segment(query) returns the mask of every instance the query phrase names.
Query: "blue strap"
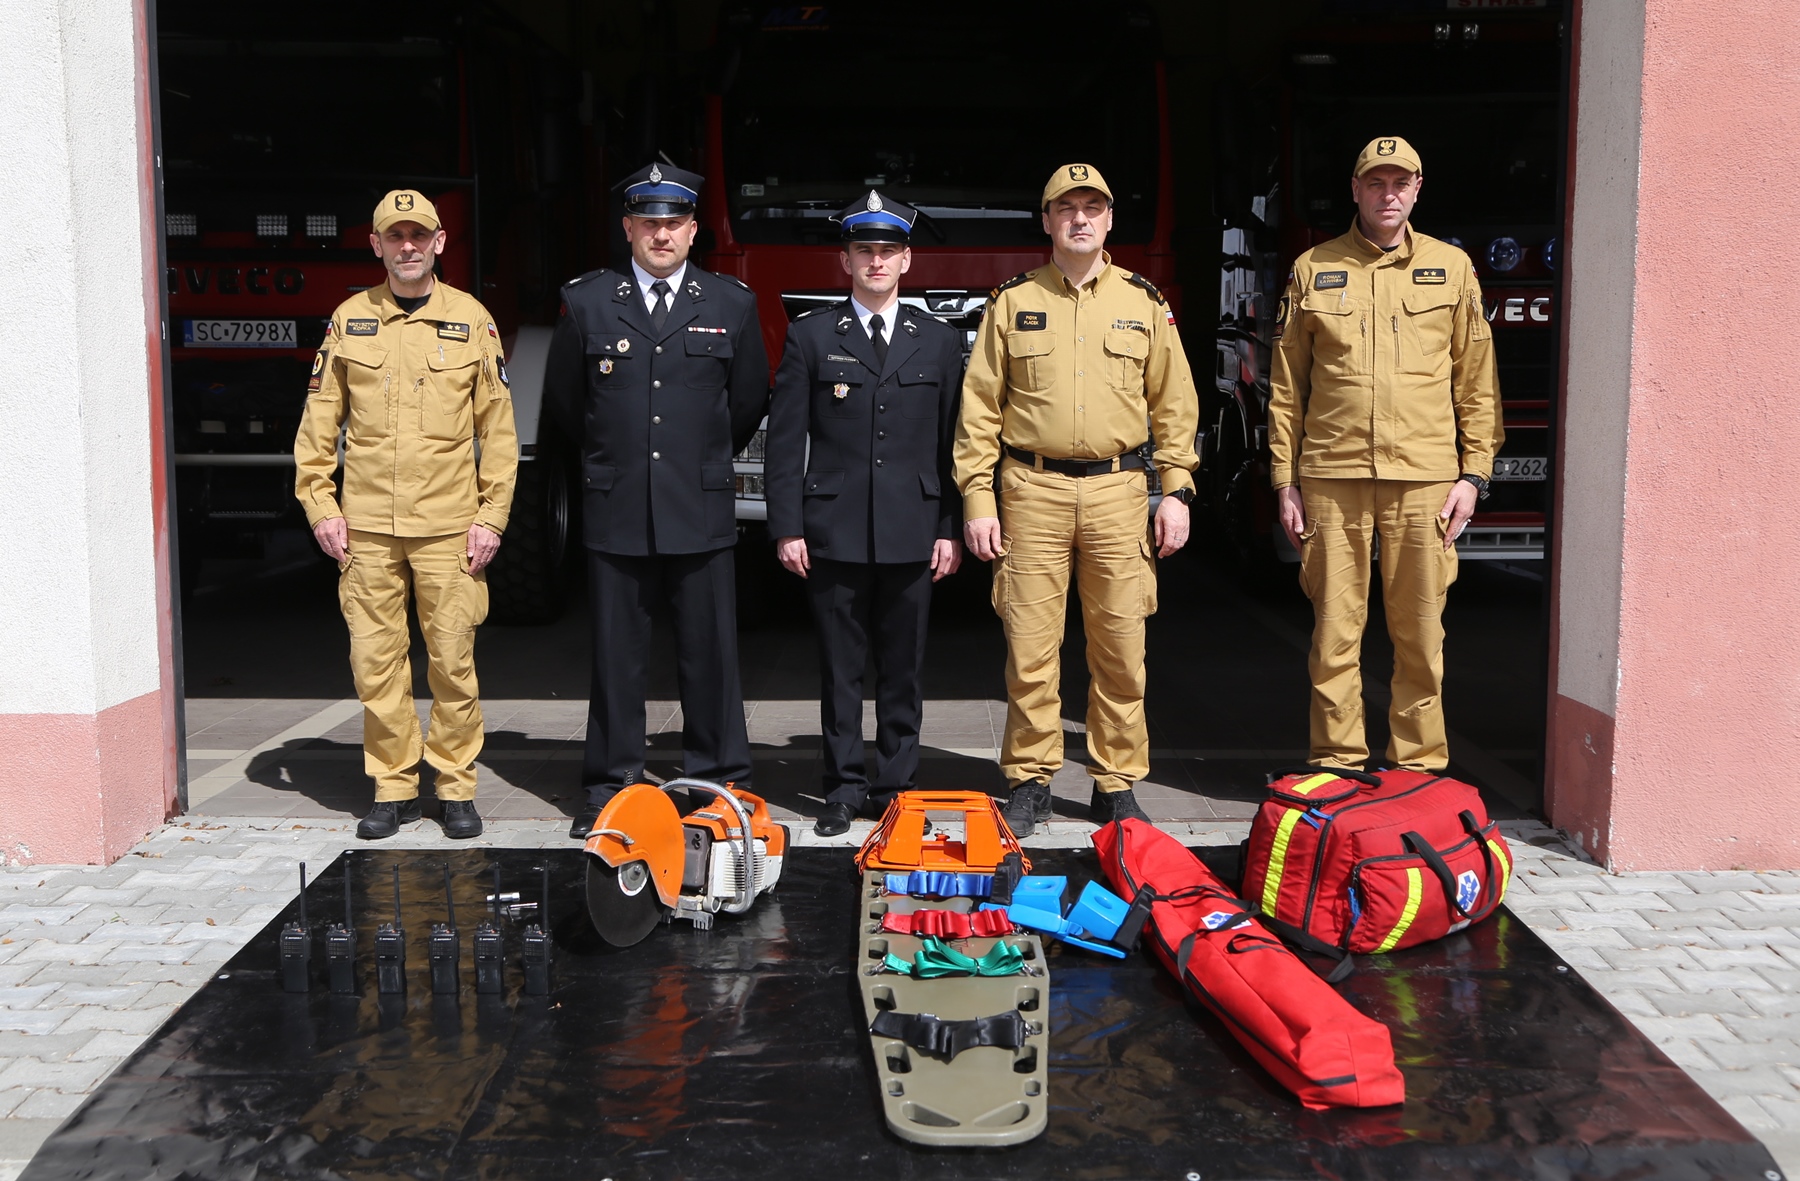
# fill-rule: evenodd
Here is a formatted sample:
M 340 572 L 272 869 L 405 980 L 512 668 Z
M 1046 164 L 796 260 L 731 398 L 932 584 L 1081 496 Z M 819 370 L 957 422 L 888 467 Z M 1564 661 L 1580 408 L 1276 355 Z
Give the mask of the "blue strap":
M 957 873 L 946 871 L 915 870 L 908 873 L 888 873 L 885 879 L 885 890 L 891 894 L 945 898 L 952 897 L 986 898 L 991 894 L 992 874 Z

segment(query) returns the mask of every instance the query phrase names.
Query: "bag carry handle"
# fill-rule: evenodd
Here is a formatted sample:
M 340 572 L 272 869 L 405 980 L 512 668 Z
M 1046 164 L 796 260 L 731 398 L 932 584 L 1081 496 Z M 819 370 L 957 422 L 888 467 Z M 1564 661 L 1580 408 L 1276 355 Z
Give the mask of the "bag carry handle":
M 1409 831 L 1402 835 L 1402 844 L 1422 860 L 1439 881 L 1449 906 L 1465 919 L 1472 919 L 1474 911 L 1463 907 L 1459 901 L 1455 877 L 1439 852 L 1417 831 Z M 1487 882 L 1483 884 L 1481 896 L 1485 896 L 1490 890 L 1495 879 L 1492 854 L 1480 838 L 1481 831 L 1470 812 L 1465 811 L 1460 815 L 1463 823 L 1477 839 L 1487 870 Z M 1474 910 L 1481 910 L 1478 899 Z
M 1285 942 L 1300 949 L 1333 961 L 1333 966 L 1326 972 L 1321 972 L 1315 967 L 1315 973 L 1331 984 L 1339 983 L 1353 973 L 1355 966 L 1353 957 L 1347 949 L 1323 941 L 1303 928 L 1286 922 L 1266 913 L 1256 913 L 1256 919 Z
M 1373 775 L 1356 769 L 1317 766 L 1313 765 L 1293 765 L 1278 768 L 1268 774 L 1268 781 L 1271 786 L 1276 779 L 1297 775 L 1326 774 L 1376 788 L 1383 786 L 1382 780 Z

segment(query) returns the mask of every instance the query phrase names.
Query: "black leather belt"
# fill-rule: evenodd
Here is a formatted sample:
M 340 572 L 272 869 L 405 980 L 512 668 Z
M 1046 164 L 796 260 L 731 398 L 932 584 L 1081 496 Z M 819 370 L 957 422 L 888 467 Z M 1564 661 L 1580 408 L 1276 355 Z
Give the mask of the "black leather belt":
M 1139 470 L 1147 467 L 1143 457 L 1134 450 L 1112 459 L 1091 461 L 1057 459 L 1039 456 L 1029 451 L 1009 445 L 1004 445 L 1005 453 L 1016 460 L 1043 470 L 1076 477 L 1083 477 L 1107 474 L 1117 471 Z

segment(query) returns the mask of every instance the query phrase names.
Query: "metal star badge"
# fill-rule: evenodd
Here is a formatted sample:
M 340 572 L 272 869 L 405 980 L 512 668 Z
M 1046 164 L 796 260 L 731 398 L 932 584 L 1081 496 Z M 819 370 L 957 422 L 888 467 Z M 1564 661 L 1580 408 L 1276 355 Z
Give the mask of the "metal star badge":
M 832 392 L 834 397 L 841 400 L 846 398 L 850 388 L 849 383 L 838 383 L 833 386 Z
M 614 367 L 614 362 L 612 358 L 603 358 L 599 360 L 597 367 L 599 372 L 603 375 L 611 373 Z

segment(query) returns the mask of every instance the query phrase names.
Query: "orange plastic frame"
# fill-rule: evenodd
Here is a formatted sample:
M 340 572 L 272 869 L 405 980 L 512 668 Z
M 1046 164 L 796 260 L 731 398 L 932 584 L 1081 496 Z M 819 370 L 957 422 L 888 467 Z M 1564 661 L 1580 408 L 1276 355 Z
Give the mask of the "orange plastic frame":
M 898 794 L 855 856 L 859 870 L 934 870 L 992 872 L 1008 852 L 1018 852 L 1028 872 L 1031 864 L 992 797 L 978 792 L 915 791 Z M 927 813 L 962 813 L 965 840 L 956 841 L 943 831 L 929 841 L 925 839 Z

